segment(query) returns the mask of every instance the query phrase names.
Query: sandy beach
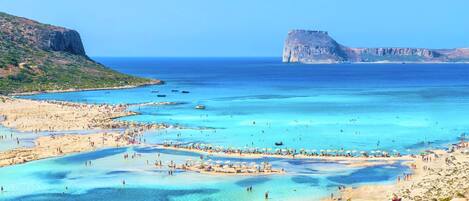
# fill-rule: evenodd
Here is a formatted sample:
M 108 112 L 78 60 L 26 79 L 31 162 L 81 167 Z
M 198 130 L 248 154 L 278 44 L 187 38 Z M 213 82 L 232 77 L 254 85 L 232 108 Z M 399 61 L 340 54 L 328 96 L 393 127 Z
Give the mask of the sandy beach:
M 465 142 L 459 144 L 459 147 L 455 147 L 454 150 L 449 152 L 441 150 L 436 150 L 429 154 L 420 157 L 413 162 L 406 163 L 412 170 L 412 174 L 400 177 L 396 183 L 387 185 L 368 185 L 355 188 L 348 187 L 340 190 L 340 195 L 330 198 L 324 199 L 324 201 L 341 200 L 368 201 L 377 201 L 399 199 L 405 201 L 409 200 L 416 201 L 442 200 L 447 201 L 467 201 L 469 197 L 469 155 L 468 153 L 469 143 Z
M 6 151 L 0 153 L 0 167 L 22 163 L 52 157 L 61 156 L 72 153 L 85 152 L 103 148 L 123 146 L 141 143 L 137 138 L 142 132 L 151 129 L 160 129 L 167 128 L 167 125 L 151 124 L 140 124 L 116 121 L 115 118 L 136 114 L 128 111 L 126 105 L 93 105 L 54 101 L 39 101 L 29 100 L 0 96 L 0 123 L 4 126 L 22 132 L 65 131 L 72 131 L 72 134 L 53 136 L 55 135 L 38 137 L 35 142 L 35 146 L 31 147 L 24 147 Z M 73 131 L 108 129 L 110 128 L 121 128 L 123 131 L 104 132 L 96 131 L 96 133 L 86 134 L 73 134 Z
M 73 134 L 57 136 L 49 136 L 39 137 L 36 141 L 34 147 L 28 148 L 19 148 L 0 153 L 0 167 L 23 163 L 31 161 L 53 157 L 63 156 L 67 154 L 92 151 L 103 148 L 128 146 L 130 144 L 129 140 L 124 137 L 119 133 L 95 133 L 97 134 L 79 135 L 73 135 Z
M 285 173 L 284 169 L 280 169 L 272 168 L 271 164 L 267 162 L 256 163 L 254 162 L 250 163 L 244 162 L 232 162 L 228 160 L 223 161 L 221 160 L 214 161 L 209 159 L 210 160 L 188 160 L 184 163 L 178 164 L 173 161 L 163 163 L 161 160 L 156 160 L 154 164 L 156 168 L 169 168 L 170 173 L 175 170 L 191 171 L 203 174 L 217 175 L 234 176 L 253 176 L 264 175 L 283 174 Z
M 112 121 L 115 118 L 136 114 L 126 110 L 126 106 L 120 105 L 113 106 L 109 105 L 92 105 L 55 101 L 37 101 L 13 98 L 2 96 L 0 99 L 0 114 L 3 118 L 0 122 L 3 126 L 20 131 L 38 132 L 45 131 L 63 131 L 80 130 L 97 129 L 116 128 L 122 126 L 122 122 Z
M 364 167 L 397 163 L 395 162 L 402 161 L 413 161 L 417 159 L 409 155 L 386 157 L 359 157 L 337 156 L 327 156 L 298 154 L 292 155 L 271 154 L 259 153 L 238 153 L 226 152 L 208 151 L 196 149 L 190 149 L 186 148 L 169 146 L 159 145 L 154 146 L 163 149 L 167 149 L 179 151 L 183 151 L 196 153 L 215 156 L 223 157 L 240 158 L 248 158 L 252 159 L 263 158 L 271 158 L 294 159 L 314 159 L 318 160 L 331 161 L 343 164 L 349 167 Z

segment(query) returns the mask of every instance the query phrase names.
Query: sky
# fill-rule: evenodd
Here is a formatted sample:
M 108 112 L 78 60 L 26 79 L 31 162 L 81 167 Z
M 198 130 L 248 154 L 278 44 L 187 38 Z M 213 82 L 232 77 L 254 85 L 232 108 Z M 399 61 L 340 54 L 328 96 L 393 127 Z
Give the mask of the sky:
M 417 47 L 440 48 L 469 47 L 469 0 L 295 0 L 148 0 L 81 0 L 77 1 L 57 0 L 0 0 L 0 11 L 33 19 L 42 22 L 74 29 L 80 32 L 87 54 L 91 56 L 142 57 L 280 57 L 282 53 L 283 43 L 289 30 L 298 29 L 325 30 L 340 43 L 352 47 Z

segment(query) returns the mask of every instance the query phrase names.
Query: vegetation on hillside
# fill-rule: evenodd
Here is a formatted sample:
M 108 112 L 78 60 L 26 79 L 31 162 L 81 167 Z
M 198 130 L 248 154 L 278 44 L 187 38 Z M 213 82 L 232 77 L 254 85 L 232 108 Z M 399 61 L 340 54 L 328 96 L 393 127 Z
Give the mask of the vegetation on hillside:
M 30 20 L 13 16 L 0 12 L 0 49 L 0 94 L 5 94 L 37 91 L 58 90 L 100 88 L 117 87 L 129 85 L 141 85 L 151 83 L 155 83 L 155 80 L 140 78 L 119 73 L 108 68 L 90 59 L 85 55 L 74 54 L 66 51 L 53 51 L 49 49 L 41 48 L 41 45 L 49 43 L 41 40 L 50 33 L 60 29 L 67 30 L 63 28 L 43 24 Z

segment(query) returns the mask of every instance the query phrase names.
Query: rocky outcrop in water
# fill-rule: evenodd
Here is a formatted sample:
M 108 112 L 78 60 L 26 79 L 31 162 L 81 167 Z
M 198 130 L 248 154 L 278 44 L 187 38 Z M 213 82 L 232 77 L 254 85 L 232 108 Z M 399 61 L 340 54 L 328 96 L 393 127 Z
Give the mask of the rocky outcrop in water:
M 327 32 L 323 31 L 297 30 L 289 31 L 284 47 L 283 54 L 283 62 L 296 63 L 342 63 L 365 62 L 393 62 L 397 63 L 406 62 L 436 62 L 469 62 L 469 49 L 439 49 L 415 48 L 350 48 L 342 45 L 335 41 Z
M 321 31 L 294 30 L 288 33 L 288 36 L 285 42 L 283 57 L 283 62 L 295 62 L 308 63 L 313 62 L 320 63 L 324 63 L 343 62 L 347 60 L 347 55 L 342 46 L 329 36 L 327 32 Z

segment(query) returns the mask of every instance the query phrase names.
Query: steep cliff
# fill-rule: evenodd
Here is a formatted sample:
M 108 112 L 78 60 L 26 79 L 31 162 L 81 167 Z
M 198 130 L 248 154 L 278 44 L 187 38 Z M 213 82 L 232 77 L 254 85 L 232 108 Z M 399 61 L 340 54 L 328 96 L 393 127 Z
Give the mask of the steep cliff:
M 329 63 L 342 62 L 347 60 L 347 55 L 342 46 L 329 36 L 327 32 L 319 31 L 295 30 L 289 32 L 285 43 L 283 57 L 283 62 L 296 62 L 307 63 L 311 62 L 322 63 Z
M 0 38 L 3 40 L 8 40 L 11 42 L 31 46 L 33 46 L 46 51 L 63 51 L 78 55 L 86 56 L 85 51 L 78 32 L 64 28 L 55 26 L 42 24 L 25 18 L 17 17 L 3 13 L 0 13 L 0 17 L 1 33 Z
M 36 91 L 78 89 L 95 88 L 116 87 L 126 85 L 140 85 L 150 83 L 157 83 L 160 81 L 133 77 L 116 72 L 90 59 L 86 54 L 79 33 L 76 31 L 60 27 L 44 24 L 24 18 L 14 16 L 0 12 L 0 93 L 25 92 Z
M 289 32 L 284 46 L 283 55 L 283 62 L 300 63 L 331 63 L 364 62 L 450 62 L 469 62 L 469 49 L 463 49 L 434 50 L 425 48 L 349 48 L 338 43 L 324 31 L 294 30 Z

